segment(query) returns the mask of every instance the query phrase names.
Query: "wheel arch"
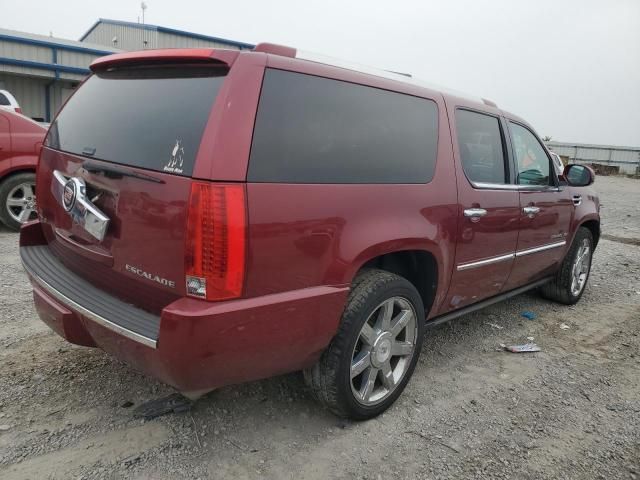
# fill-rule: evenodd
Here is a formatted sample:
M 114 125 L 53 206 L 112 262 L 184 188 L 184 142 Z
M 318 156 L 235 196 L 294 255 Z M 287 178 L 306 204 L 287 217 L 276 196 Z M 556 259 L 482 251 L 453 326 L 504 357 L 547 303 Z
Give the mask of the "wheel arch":
M 0 176 L 0 183 L 4 182 L 9 178 L 20 174 L 27 173 L 31 173 L 36 174 L 36 170 L 35 166 L 32 168 L 20 166 L 18 167 L 4 170 Z
M 594 248 L 596 247 L 599 241 L 600 237 L 600 223 L 599 219 L 589 219 L 582 222 L 578 227 L 584 227 L 588 229 L 592 234 L 594 242 Z
M 406 279 L 414 285 L 421 297 L 425 310 L 425 317 L 435 303 L 441 271 L 437 257 L 432 251 L 422 248 L 410 248 L 380 252 L 361 259 L 358 267 L 353 276 L 354 277 L 364 269 L 375 268 L 396 274 Z

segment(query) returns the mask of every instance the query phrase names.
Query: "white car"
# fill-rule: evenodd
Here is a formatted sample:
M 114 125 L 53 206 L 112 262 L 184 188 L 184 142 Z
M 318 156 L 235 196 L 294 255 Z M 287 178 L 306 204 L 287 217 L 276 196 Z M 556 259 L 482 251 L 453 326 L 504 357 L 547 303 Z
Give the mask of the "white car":
M 22 114 L 22 111 L 19 104 L 15 98 L 11 93 L 6 90 L 0 90 L 0 108 Z
M 557 172 L 558 176 L 562 175 L 565 167 L 563 162 L 559 155 L 554 152 L 550 152 L 555 167 Z

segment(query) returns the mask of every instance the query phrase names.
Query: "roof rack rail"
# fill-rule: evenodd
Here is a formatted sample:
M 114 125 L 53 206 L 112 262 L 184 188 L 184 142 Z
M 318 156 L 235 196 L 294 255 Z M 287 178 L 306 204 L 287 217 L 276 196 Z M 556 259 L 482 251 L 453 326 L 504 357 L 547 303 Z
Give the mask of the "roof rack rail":
M 297 51 L 295 48 L 277 44 L 263 42 L 256 45 L 253 50 L 259 52 L 294 58 L 296 57 Z

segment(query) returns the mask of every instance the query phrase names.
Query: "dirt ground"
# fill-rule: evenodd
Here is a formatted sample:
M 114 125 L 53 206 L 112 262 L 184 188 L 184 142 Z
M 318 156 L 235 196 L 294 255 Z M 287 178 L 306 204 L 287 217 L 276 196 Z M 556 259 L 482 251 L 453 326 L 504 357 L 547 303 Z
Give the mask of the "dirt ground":
M 588 287 L 582 301 L 575 307 L 556 306 L 532 292 L 428 331 L 420 361 L 408 387 L 395 406 L 375 420 L 357 423 L 337 419 L 314 403 L 299 373 L 219 390 L 200 400 L 190 413 L 174 414 L 147 421 L 132 418 L 132 411 L 139 403 L 171 393 L 169 388 L 141 375 L 98 350 L 71 346 L 45 327 L 34 312 L 30 287 L 18 259 L 17 234 L 0 229 L 0 479 L 93 479 L 318 478 L 374 479 L 401 478 L 640 479 L 640 181 L 623 178 L 599 177 L 596 184 L 603 202 L 603 237 L 597 250 Z M 498 350 L 500 343 L 524 342 L 532 336 L 542 349 L 540 353 L 517 355 Z M 534 321 L 521 317 L 523 311 L 535 312 Z

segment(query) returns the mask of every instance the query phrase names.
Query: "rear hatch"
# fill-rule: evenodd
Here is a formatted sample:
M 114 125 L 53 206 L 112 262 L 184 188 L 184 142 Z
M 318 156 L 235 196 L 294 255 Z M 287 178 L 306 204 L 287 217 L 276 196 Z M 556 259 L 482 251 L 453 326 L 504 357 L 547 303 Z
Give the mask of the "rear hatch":
M 227 65 L 211 63 L 155 63 L 149 64 L 110 66 L 92 75 L 69 100 L 51 126 L 40 159 L 37 182 L 40 217 L 50 250 L 68 269 L 102 290 L 132 305 L 156 314 L 170 302 L 185 295 L 185 244 L 192 182 L 191 178 L 202 137 L 217 96 L 228 72 Z M 86 216 L 87 205 L 79 203 L 81 198 L 97 212 Z

